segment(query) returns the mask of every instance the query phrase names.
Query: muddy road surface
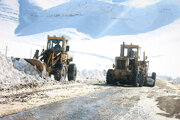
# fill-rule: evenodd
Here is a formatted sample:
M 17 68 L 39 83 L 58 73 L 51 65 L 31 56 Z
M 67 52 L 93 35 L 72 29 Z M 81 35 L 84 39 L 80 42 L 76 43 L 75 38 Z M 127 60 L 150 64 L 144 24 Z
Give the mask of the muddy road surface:
M 51 103 L 38 106 L 16 113 L 3 115 L 0 120 L 73 120 L 100 120 L 98 119 L 108 120 L 112 119 L 113 120 L 155 120 L 167 120 L 180 119 L 180 91 L 178 87 L 172 84 L 162 80 L 157 80 L 156 86 L 152 88 L 153 87 L 138 87 L 140 88 L 129 86 L 110 86 L 103 83 L 94 83 L 86 85 L 83 89 L 76 88 L 78 92 L 73 91 L 77 95 L 64 99 L 60 99 L 56 101 Z M 79 85 L 79 87 L 83 87 L 85 85 L 74 83 L 77 85 Z M 87 90 L 86 94 L 81 91 L 82 90 Z M 73 89 L 73 84 L 71 86 Z

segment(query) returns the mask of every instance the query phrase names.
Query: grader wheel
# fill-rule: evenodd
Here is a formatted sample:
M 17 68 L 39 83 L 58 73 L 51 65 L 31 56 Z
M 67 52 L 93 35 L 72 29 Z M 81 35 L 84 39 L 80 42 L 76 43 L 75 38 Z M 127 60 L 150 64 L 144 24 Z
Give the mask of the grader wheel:
M 139 74 L 140 80 L 139 87 L 142 87 L 144 84 L 144 72 L 142 71 L 141 70 Z
M 134 84 L 133 82 L 134 87 L 139 87 L 140 79 L 140 75 L 138 71 L 137 70 L 134 74 Z
M 113 79 L 113 69 L 109 69 L 107 72 L 106 79 L 106 83 L 109 84 L 115 84 L 115 81 Z
M 56 68 L 54 76 L 55 80 L 59 81 L 63 80 L 61 81 L 64 81 L 66 80 L 66 68 L 63 64 L 61 68 Z
M 68 70 L 68 80 L 71 81 L 75 81 L 76 80 L 77 72 L 77 68 L 75 64 L 70 64 Z
M 152 77 L 151 77 L 154 81 L 153 85 L 150 86 L 153 87 L 154 87 L 156 82 L 156 73 L 154 71 L 152 74 Z

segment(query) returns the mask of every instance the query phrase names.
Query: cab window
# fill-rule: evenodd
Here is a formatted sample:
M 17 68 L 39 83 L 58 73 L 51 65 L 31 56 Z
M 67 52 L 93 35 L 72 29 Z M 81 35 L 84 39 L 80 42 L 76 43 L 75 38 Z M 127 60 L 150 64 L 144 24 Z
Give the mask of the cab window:
M 48 41 L 48 49 L 52 49 L 61 50 L 62 45 L 62 41 L 58 40 L 56 40 L 52 39 Z

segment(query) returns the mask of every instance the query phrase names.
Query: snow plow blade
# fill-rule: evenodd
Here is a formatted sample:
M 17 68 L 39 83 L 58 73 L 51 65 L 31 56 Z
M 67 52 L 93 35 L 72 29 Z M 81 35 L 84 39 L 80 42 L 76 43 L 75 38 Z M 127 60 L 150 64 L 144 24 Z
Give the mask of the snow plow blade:
M 50 71 L 47 66 L 46 64 L 39 60 L 35 59 L 23 59 L 26 61 L 32 65 L 37 67 L 36 68 L 41 72 L 41 74 L 42 78 L 43 76 L 43 74 L 49 72 L 50 72 Z

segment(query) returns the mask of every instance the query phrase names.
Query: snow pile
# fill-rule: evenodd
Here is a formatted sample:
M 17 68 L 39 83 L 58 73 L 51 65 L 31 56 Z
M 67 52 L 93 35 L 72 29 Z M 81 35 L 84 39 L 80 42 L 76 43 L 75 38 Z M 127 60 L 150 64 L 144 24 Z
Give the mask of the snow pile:
M 26 74 L 33 75 L 38 75 L 37 69 L 35 67 L 28 63 L 23 59 L 18 59 L 20 60 L 13 59 L 13 64 L 14 68 L 15 68 L 20 71 L 24 71 Z
M 169 76 L 161 75 L 157 75 L 157 78 L 160 79 L 166 80 L 173 83 L 178 84 L 180 84 L 180 77 L 173 78 Z
M 173 79 L 173 83 L 178 84 L 180 84 L 180 77 L 176 77 L 178 78 Z
M 8 84 L 12 85 L 19 84 L 23 84 L 33 82 L 37 82 L 44 81 L 44 79 L 42 79 L 39 75 L 32 72 L 31 70 L 33 70 L 32 68 L 28 69 L 26 67 L 24 68 L 21 66 L 25 65 L 25 62 L 20 62 L 24 64 L 21 65 L 16 62 L 14 63 L 15 67 L 21 69 L 19 70 L 24 70 L 28 73 L 32 74 L 34 75 L 30 75 L 23 72 L 25 71 L 19 71 L 16 69 L 14 69 L 12 60 L 7 58 L 3 55 L 0 52 L 0 67 L 1 65 L 0 70 L 0 85 Z
M 101 80 L 105 80 L 106 71 L 105 70 L 103 71 L 104 70 L 101 71 L 96 69 L 92 70 L 88 70 L 84 69 L 84 70 L 78 72 L 78 78 L 83 79 L 90 79 Z

